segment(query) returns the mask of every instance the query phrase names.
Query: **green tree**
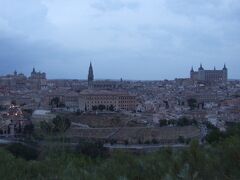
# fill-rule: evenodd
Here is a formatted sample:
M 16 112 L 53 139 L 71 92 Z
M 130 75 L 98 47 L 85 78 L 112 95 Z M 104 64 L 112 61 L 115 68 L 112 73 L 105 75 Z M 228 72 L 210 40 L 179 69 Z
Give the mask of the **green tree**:
M 106 109 L 106 106 L 104 105 L 99 105 L 98 108 L 101 112 L 102 111 Z
M 26 135 L 28 135 L 28 136 L 33 134 L 34 130 L 34 126 L 31 122 L 31 124 L 29 124 L 25 126 L 24 127 L 23 133 Z
M 219 129 L 214 129 L 210 131 L 211 132 L 207 134 L 206 138 L 205 138 L 207 142 L 211 144 L 214 143 L 219 142 L 223 137 L 224 139 L 224 134 L 222 132 L 221 133 Z
M 184 142 L 185 144 L 185 138 L 183 136 L 179 136 L 178 141 L 178 142 L 183 144 Z
M 40 128 L 44 133 L 49 134 L 53 132 L 54 128 L 53 124 L 45 121 L 41 121 L 40 124 Z
M 185 117 L 184 117 L 182 118 L 181 118 L 177 121 L 177 125 L 180 126 L 185 126 L 192 125 L 192 121 Z
M 36 160 L 38 157 L 39 153 L 37 149 L 35 148 L 37 147 L 32 147 L 28 145 L 28 146 L 18 143 L 16 144 L 11 144 L 6 147 L 6 149 L 12 153 L 15 157 L 19 157 L 23 158 L 27 160 Z
M 85 155 L 89 156 L 93 158 L 102 157 L 106 157 L 107 155 L 107 149 L 105 148 L 104 147 L 102 142 L 98 141 L 94 142 L 88 141 L 81 141 L 76 148 L 77 152 L 79 152 Z
M 193 110 L 197 107 L 197 100 L 193 98 L 191 98 L 187 100 L 188 104 L 188 105 L 192 111 Z
M 52 122 L 53 122 L 54 127 L 54 131 L 57 132 L 66 132 L 66 130 L 70 128 L 71 124 L 71 122 L 68 118 L 61 116 L 56 116 L 56 118 L 54 118 Z
M 168 121 L 165 119 L 163 119 L 159 121 L 159 125 L 160 127 L 167 126 L 168 125 Z
M 50 104 L 52 107 L 57 107 L 57 109 L 60 105 L 61 104 L 60 99 L 59 97 L 55 97 L 51 99 Z
M 96 105 L 92 106 L 92 110 L 95 111 L 97 111 L 98 107 L 99 106 L 94 106 Z
M 109 107 L 109 111 L 114 111 L 114 109 L 115 109 L 113 105 L 110 105 Z

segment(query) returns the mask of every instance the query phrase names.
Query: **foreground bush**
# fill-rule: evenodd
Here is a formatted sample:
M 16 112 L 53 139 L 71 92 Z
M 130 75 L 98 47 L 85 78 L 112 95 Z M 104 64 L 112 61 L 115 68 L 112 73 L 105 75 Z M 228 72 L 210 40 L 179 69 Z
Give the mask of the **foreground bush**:
M 78 152 L 54 151 L 54 153 L 48 153 L 38 158 L 26 158 L 25 155 L 15 151 L 0 148 L 0 175 L 1 179 L 58 179 L 65 179 L 102 180 L 137 179 L 141 180 L 162 179 L 202 179 L 207 180 L 218 179 L 240 179 L 240 126 L 232 129 L 219 138 L 215 135 L 211 137 L 211 142 L 204 147 L 199 145 L 196 141 L 192 142 L 189 148 L 182 150 L 177 150 L 165 149 L 155 153 L 137 155 L 119 152 L 111 154 L 111 156 L 102 156 L 102 148 L 101 144 L 96 144 L 96 148 L 93 143 L 87 144 L 80 144 Z M 18 148 L 19 151 L 24 150 L 24 147 Z M 217 141 L 214 141 L 215 136 Z

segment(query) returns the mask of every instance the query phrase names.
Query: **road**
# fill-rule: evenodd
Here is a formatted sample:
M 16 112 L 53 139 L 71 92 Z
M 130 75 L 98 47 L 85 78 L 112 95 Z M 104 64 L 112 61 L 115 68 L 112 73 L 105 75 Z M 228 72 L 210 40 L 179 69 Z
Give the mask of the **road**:
M 163 145 L 165 144 L 148 145 L 136 144 L 138 145 L 131 145 L 115 144 L 114 145 L 108 144 L 104 144 L 105 149 L 106 148 L 113 149 L 127 149 L 132 150 L 130 149 L 135 150 L 149 150 L 147 149 L 151 150 L 155 149 L 168 148 L 168 147 L 173 148 L 184 148 L 189 147 L 189 145 L 181 144 L 172 144 L 168 145 L 170 144 Z

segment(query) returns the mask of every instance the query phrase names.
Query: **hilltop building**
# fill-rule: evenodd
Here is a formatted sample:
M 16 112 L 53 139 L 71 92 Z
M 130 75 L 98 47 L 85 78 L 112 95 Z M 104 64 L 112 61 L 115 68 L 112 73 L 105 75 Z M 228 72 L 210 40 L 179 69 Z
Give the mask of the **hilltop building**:
M 215 82 L 226 82 L 228 79 L 228 70 L 225 64 L 222 70 L 216 70 L 215 66 L 213 70 L 205 70 L 201 64 L 199 68 L 198 67 L 198 71 L 194 71 L 193 66 L 190 72 L 190 78 L 193 80 L 198 81 Z
M 38 79 L 38 80 L 42 79 L 46 79 L 46 73 L 36 72 L 35 68 L 33 68 L 33 71 L 31 73 L 30 79 Z
M 12 90 L 21 90 L 26 88 L 27 81 L 27 77 L 23 74 L 21 73 L 17 73 L 17 71 L 13 71 L 15 72 L 12 74 L 0 77 L 0 87 L 6 87 Z
M 45 89 L 47 88 L 47 84 L 46 73 L 36 72 L 35 68 L 34 67 L 31 73 L 31 76 L 29 77 L 30 87 L 31 89 L 36 90 Z

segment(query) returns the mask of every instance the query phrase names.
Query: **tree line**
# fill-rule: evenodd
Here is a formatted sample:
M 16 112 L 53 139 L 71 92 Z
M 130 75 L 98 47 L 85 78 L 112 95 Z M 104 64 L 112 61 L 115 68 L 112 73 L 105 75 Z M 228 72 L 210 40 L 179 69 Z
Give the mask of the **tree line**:
M 225 132 L 221 132 L 213 128 L 207 137 L 205 146 L 201 145 L 196 141 L 192 141 L 189 148 L 177 150 L 174 150 L 169 148 L 163 149 L 157 152 L 146 154 L 134 154 L 121 152 L 109 153 L 103 147 L 100 142 L 88 142 L 81 141 L 74 151 L 65 149 L 53 148 L 52 150 L 46 150 L 42 149 L 38 152 L 27 150 L 28 147 L 0 148 L 0 175 L 1 179 L 86 179 L 99 179 L 103 180 L 114 179 L 127 179 L 131 180 L 140 179 L 140 180 L 163 179 L 167 180 L 172 179 L 204 179 L 208 180 L 217 179 L 240 179 L 240 124 L 230 128 Z

